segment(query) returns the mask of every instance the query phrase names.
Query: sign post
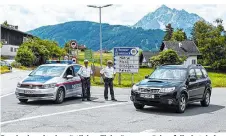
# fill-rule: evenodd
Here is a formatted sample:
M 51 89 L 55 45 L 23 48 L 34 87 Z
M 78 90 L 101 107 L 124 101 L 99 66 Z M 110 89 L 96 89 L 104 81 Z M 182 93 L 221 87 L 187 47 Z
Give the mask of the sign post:
M 78 60 L 78 45 L 76 41 L 71 41 L 70 45 L 72 49 L 72 53 L 71 51 L 72 57 L 75 57 L 75 49 L 77 46 L 77 52 L 76 57 Z
M 139 48 L 137 47 L 115 47 L 114 50 L 114 68 L 117 73 L 119 73 L 119 86 L 121 83 L 121 73 L 132 73 L 132 77 L 131 81 L 133 85 L 133 75 L 134 73 L 138 73 L 139 67 Z
M 86 59 L 93 62 L 93 54 L 92 50 L 85 50 L 85 59 Z

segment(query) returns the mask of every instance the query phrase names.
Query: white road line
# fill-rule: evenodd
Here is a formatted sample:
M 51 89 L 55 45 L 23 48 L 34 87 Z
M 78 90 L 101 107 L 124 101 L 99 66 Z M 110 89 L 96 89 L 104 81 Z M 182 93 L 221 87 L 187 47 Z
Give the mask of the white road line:
M 149 129 L 141 132 L 139 133 L 148 133 L 155 132 L 157 131 L 153 129 Z
M 11 95 L 15 94 L 14 91 L 13 93 L 5 94 L 6 95 L 1 95 L 0 98 L 1 98 Z
M 48 114 L 36 116 L 25 118 L 24 118 L 13 120 L 2 122 L 0 124 L 2 125 L 16 122 L 30 120 L 40 118 L 47 117 L 51 116 L 64 114 L 69 113 L 75 112 L 88 110 L 101 108 L 115 106 L 120 105 L 124 105 L 129 103 L 131 102 L 126 102 L 124 103 L 111 104 L 105 105 L 97 106 L 85 108 L 72 110 L 61 112 L 59 112 Z

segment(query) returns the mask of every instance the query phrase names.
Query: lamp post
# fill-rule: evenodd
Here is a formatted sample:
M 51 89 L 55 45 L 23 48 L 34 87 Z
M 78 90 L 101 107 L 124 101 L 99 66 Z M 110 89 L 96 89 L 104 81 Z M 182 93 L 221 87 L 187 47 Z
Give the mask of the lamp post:
M 100 64 L 102 69 L 102 35 L 101 22 L 101 9 L 103 8 L 112 6 L 112 4 L 107 4 L 109 5 L 100 6 L 90 5 L 86 5 L 89 7 L 94 8 L 98 8 L 99 10 L 99 18 L 100 20 L 99 19 L 100 23 Z

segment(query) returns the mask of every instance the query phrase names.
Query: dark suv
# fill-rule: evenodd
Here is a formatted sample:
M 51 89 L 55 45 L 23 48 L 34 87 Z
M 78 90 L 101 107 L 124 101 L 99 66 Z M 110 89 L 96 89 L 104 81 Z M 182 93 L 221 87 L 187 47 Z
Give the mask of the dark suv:
M 152 106 L 171 106 L 175 107 L 178 113 L 183 113 L 185 110 L 188 103 L 196 102 L 200 101 L 202 106 L 206 107 L 209 106 L 211 93 L 212 89 L 211 85 L 211 81 L 208 76 L 206 71 L 201 65 L 197 64 L 198 65 L 191 65 L 187 66 L 179 65 L 169 65 L 159 66 L 152 74 L 145 77 L 146 79 L 136 84 L 132 87 L 131 94 L 131 102 L 132 100 L 136 109 L 142 109 L 145 105 Z

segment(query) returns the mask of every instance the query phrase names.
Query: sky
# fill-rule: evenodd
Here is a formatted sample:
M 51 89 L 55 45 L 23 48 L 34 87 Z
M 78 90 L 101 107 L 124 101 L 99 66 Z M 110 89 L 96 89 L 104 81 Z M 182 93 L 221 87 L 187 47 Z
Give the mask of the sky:
M 17 5 L 7 4 L 1 5 L 0 3 L 0 22 L 7 20 L 9 24 L 15 25 L 19 25 L 19 30 L 23 31 L 27 31 L 43 26 L 48 25 L 52 25 L 66 22 L 71 21 L 90 21 L 99 22 L 99 10 L 97 9 L 87 7 L 87 5 L 82 4 L 72 5 L 74 4 L 62 5 L 47 4 L 45 5 L 27 5 L 29 4 Z M 133 25 L 137 22 L 144 16 L 149 13 L 154 11 L 163 4 L 153 4 L 137 5 L 133 4 L 121 5 L 114 4 L 113 6 L 102 9 L 102 22 L 114 25 Z M 197 4 L 196 5 L 192 4 L 189 5 L 185 4 L 184 5 L 180 4 L 165 4 L 166 6 L 180 10 L 183 9 L 190 13 L 195 13 L 202 17 L 206 20 L 212 23 L 216 18 L 222 18 L 224 21 L 224 25 L 226 28 L 226 4 L 222 5 L 218 4 L 205 5 Z

